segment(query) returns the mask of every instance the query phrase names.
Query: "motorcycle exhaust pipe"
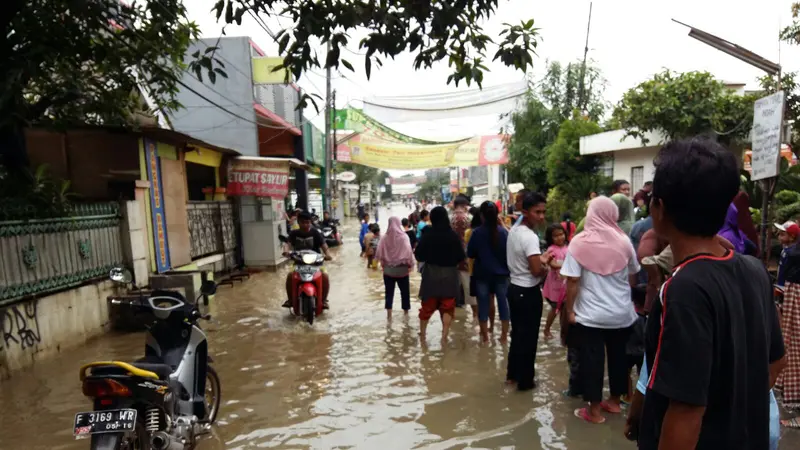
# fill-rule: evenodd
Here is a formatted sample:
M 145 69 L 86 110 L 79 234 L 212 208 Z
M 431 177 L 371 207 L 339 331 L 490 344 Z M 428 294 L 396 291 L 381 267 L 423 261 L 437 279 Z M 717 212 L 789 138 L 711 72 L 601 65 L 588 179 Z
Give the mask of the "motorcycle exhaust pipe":
M 162 431 L 158 431 L 160 432 L 153 433 L 151 437 L 151 447 L 155 450 L 184 450 L 184 445 L 176 440 L 174 440 L 166 433 Z

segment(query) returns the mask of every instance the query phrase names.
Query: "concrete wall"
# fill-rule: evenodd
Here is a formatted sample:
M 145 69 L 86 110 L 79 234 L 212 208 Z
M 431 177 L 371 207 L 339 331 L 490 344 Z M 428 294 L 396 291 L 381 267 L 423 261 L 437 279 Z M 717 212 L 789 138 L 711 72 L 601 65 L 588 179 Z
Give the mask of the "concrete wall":
M 176 130 L 219 147 L 230 148 L 246 156 L 259 156 L 255 120 L 253 84 L 251 64 L 251 47 L 248 37 L 222 37 L 219 42 L 215 55 L 223 61 L 227 78 L 218 75 L 213 85 L 204 73 L 201 82 L 191 73 L 185 72 L 182 79 L 185 84 L 222 107 L 248 120 L 243 120 L 216 107 L 185 88 L 181 88 L 178 94 L 178 100 L 184 107 L 170 114 L 170 118 Z M 197 51 L 204 52 L 206 48 L 213 46 L 217 43 L 217 38 L 201 40 L 191 45 L 186 54 L 185 60 L 191 60 L 193 53 Z
M 652 181 L 655 169 L 653 161 L 660 147 L 646 147 L 636 149 L 619 151 L 612 153 L 614 161 L 613 172 L 613 179 L 622 179 L 631 181 L 632 172 L 632 168 L 640 166 L 644 168 L 644 173 L 643 182 Z M 632 189 L 640 188 L 642 186 L 632 186 Z M 633 190 L 632 196 L 637 191 Z
M 0 380 L 9 378 L 13 372 L 31 365 L 37 360 L 83 344 L 89 339 L 103 333 L 109 321 L 108 316 L 107 297 L 115 293 L 115 285 L 109 281 L 103 281 L 40 298 L 29 300 L 9 306 L 0 309 L 0 328 L 3 336 L 0 340 Z

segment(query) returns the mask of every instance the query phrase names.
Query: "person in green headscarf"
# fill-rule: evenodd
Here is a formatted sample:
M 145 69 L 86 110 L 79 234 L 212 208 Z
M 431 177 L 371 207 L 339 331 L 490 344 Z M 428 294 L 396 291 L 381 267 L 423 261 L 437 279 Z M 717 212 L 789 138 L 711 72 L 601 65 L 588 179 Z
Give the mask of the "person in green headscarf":
M 635 222 L 635 216 L 633 203 L 628 197 L 621 193 L 616 193 L 609 198 L 618 206 L 619 216 L 617 224 L 626 234 L 630 235 L 632 227 Z M 582 232 L 584 227 L 585 217 L 578 224 L 576 230 L 576 234 Z
M 621 193 L 617 193 L 610 197 L 617 207 L 619 212 L 619 216 L 617 224 L 623 231 L 626 235 L 630 235 L 632 227 L 635 222 L 635 216 L 633 203 L 627 196 Z

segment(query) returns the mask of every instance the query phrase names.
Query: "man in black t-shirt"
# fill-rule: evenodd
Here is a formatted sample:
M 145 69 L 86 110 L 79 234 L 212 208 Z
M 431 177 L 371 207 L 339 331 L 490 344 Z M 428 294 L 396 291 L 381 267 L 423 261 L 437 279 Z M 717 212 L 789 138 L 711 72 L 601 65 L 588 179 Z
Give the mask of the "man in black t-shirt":
M 325 255 L 325 260 L 332 260 L 328 252 L 328 247 L 321 233 L 316 229 L 312 227 L 312 215 L 306 212 L 302 212 L 298 216 L 299 229 L 293 230 L 289 233 L 284 253 L 286 256 L 290 250 L 311 250 Z M 292 272 L 288 272 L 285 283 L 288 300 L 281 306 L 286 307 L 291 307 L 294 294 L 292 290 Z M 329 280 L 327 273 L 322 272 L 323 284 L 323 302 L 327 310 L 328 304 Z
M 645 344 L 650 374 L 638 429 L 638 447 L 645 450 L 728 449 L 769 449 L 769 392 L 784 362 L 784 349 L 769 277 L 764 267 L 754 258 L 733 253 L 721 246 L 714 236 L 722 226 L 729 205 L 739 188 L 739 173 L 734 155 L 715 142 L 697 138 L 690 140 L 670 142 L 663 147 L 657 157 L 650 211 L 656 233 L 670 242 L 675 264 L 672 277 L 664 284 L 648 319 Z

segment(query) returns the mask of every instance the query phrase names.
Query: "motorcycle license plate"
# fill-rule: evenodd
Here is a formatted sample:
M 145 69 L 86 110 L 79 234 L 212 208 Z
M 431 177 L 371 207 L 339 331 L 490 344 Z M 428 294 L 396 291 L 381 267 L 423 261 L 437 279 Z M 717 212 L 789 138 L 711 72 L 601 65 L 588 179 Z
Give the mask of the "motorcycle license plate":
M 115 432 L 125 432 L 134 431 L 136 422 L 137 412 L 135 409 L 121 409 L 117 410 L 107 410 L 87 412 L 83 412 L 76 414 L 73 434 L 77 437 L 93 434 Z

